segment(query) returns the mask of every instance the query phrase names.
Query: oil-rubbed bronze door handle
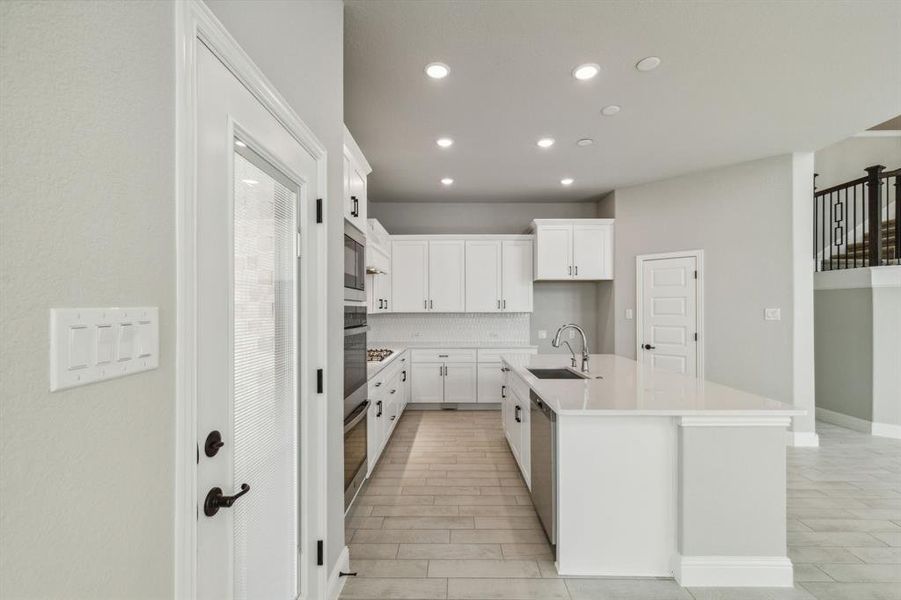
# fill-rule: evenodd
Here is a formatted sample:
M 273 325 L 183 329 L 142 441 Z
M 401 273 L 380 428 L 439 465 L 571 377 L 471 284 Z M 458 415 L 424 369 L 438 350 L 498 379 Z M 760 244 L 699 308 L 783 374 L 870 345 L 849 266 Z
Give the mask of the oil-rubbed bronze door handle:
M 229 496 L 224 496 L 221 488 L 217 487 L 212 488 L 207 495 L 204 504 L 204 512 L 206 516 L 211 517 L 215 515 L 220 508 L 230 508 L 237 499 L 249 492 L 250 487 L 247 483 L 241 484 L 241 491 L 235 495 Z

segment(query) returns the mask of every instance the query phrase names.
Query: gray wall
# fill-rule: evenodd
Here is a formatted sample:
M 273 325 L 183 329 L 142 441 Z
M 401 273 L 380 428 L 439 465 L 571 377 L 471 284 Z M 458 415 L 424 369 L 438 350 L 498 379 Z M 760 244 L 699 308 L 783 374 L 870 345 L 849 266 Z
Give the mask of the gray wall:
M 174 107 L 174 11 L 172 2 L 16 2 L 0 1 L 0 74 L 0 127 L 2 175 L 0 182 L 0 364 L 3 368 L 0 396 L 0 598 L 168 598 L 173 590 L 174 373 L 175 300 Z M 48 310 L 52 307 L 106 306 L 153 305 L 160 307 L 160 365 L 156 370 L 54 393 L 49 390 Z
M 343 47 L 343 3 L 338 0 L 322 0 L 314 2 L 296 2 L 285 0 L 206 0 L 210 8 L 325 146 L 328 154 L 328 205 L 326 211 L 326 225 L 328 229 L 328 298 L 343 298 Z M 328 341 L 327 393 L 329 400 L 327 441 L 328 461 L 328 521 L 327 568 L 331 571 L 343 547 L 343 409 L 340 400 L 343 396 L 343 338 L 331 336 Z M 340 331 L 343 326 L 343 301 L 330 302 L 328 313 L 328 331 Z
M 872 289 L 873 301 L 873 422 L 901 427 L 901 286 L 876 288 Z
M 440 234 L 444 233 L 467 234 L 519 234 L 526 233 L 532 219 L 540 218 L 592 218 L 596 216 L 596 206 L 593 202 L 501 203 L 407 203 L 379 202 L 369 204 L 369 217 L 378 219 L 390 234 Z
M 815 291 L 815 344 L 816 402 L 817 407 L 871 421 L 873 414 L 873 290 L 869 288 L 819 290 Z
M 597 209 L 596 204 L 591 202 L 577 203 L 380 203 L 369 204 L 369 217 L 378 219 L 390 234 L 521 234 L 527 231 L 532 218 L 595 218 Z M 555 349 L 550 343 L 557 328 L 566 322 L 574 322 L 583 326 L 588 334 L 590 351 L 595 352 L 604 345 L 598 336 L 598 284 L 583 282 L 536 282 L 534 286 L 534 311 L 531 318 L 530 336 L 532 344 L 538 345 L 540 353 L 569 352 L 565 348 Z M 547 331 L 547 339 L 538 339 L 538 330 Z M 578 352 L 579 343 L 571 342 Z
M 615 354 L 635 358 L 635 320 L 625 320 L 624 310 L 635 307 L 635 259 L 640 254 L 699 249 L 705 250 L 705 378 L 791 403 L 793 397 L 792 344 L 793 268 L 792 239 L 793 157 L 786 155 L 730 166 L 633 187 L 616 190 L 615 297 Z M 781 307 L 782 321 L 763 321 L 765 307 Z

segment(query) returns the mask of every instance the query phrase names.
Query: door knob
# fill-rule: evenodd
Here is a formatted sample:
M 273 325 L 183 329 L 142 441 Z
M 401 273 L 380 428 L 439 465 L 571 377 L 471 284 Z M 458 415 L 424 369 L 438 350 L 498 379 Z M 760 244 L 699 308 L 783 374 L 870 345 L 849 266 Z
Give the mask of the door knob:
M 204 512 L 206 516 L 211 517 L 215 515 L 220 508 L 230 508 L 237 499 L 249 492 L 250 486 L 246 483 L 242 483 L 240 492 L 231 496 L 224 496 L 221 488 L 217 487 L 212 488 L 208 493 L 204 502 Z
M 651 350 L 656 348 L 655 346 L 648 344 L 644 344 L 643 347 L 646 350 Z

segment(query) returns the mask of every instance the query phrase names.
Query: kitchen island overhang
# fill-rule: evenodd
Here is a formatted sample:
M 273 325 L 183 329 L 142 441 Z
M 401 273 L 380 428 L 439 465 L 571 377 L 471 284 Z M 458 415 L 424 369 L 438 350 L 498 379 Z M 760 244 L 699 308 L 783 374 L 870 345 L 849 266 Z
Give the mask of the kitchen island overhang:
M 792 417 L 806 412 L 780 402 L 710 382 L 645 367 L 629 359 L 612 355 L 592 355 L 587 379 L 538 379 L 528 369 L 569 367 L 569 358 L 563 354 L 504 358 L 511 403 L 528 406 L 532 394 L 555 412 L 554 461 L 556 563 L 560 576 L 629 576 L 674 577 L 683 586 L 743 586 L 792 587 L 793 573 L 786 546 L 786 431 Z M 531 461 L 524 444 L 517 459 L 531 490 Z

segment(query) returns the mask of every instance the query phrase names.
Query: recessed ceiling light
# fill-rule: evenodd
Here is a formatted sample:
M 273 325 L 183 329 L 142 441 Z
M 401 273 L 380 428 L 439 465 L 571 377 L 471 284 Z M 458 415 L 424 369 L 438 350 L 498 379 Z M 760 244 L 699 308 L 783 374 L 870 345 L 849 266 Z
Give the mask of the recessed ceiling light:
M 638 70 L 644 72 L 650 71 L 658 67 L 661 63 L 661 58 L 654 56 L 650 56 L 641 60 L 635 65 Z
M 246 147 L 246 143 L 243 142 L 243 141 L 236 139 L 235 141 L 235 145 L 239 147 Z
M 605 116 L 611 116 L 615 115 L 621 111 L 621 107 L 617 105 L 608 105 L 601 109 L 601 114 Z
M 541 138 L 537 141 L 537 145 L 542 148 L 548 148 L 552 146 L 555 142 L 554 138 L 546 137 L 545 138 Z
M 600 66 L 594 63 L 587 63 L 577 66 L 572 72 L 574 77 L 579 80 L 589 80 L 595 77 L 600 72 Z
M 583 147 L 592 145 L 594 142 L 594 140 L 590 138 L 583 138 L 581 139 L 580 139 L 576 142 L 578 146 Z
M 453 139 L 447 137 L 437 138 L 436 143 L 440 148 L 447 148 L 453 145 L 454 142 Z
M 258 184 L 260 182 L 259 181 L 251 179 L 242 179 L 242 182 L 248 185 L 249 185 L 253 186 Z
M 569 186 L 570 185 L 574 182 L 574 178 L 564 178 L 560 180 L 560 183 L 565 186 Z
M 449 177 L 446 177 L 441 179 L 441 183 L 446 186 L 449 186 L 454 183 L 454 179 L 453 179 Z
M 446 64 L 439 62 L 435 62 L 428 64 L 425 68 L 425 72 L 430 78 L 437 79 L 443 79 L 449 74 L 450 68 Z

